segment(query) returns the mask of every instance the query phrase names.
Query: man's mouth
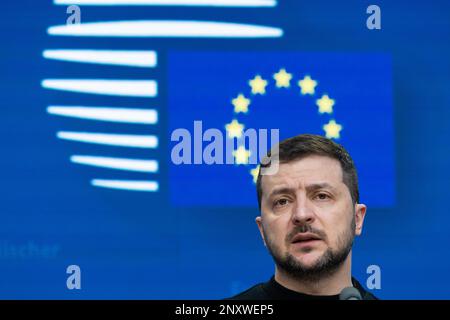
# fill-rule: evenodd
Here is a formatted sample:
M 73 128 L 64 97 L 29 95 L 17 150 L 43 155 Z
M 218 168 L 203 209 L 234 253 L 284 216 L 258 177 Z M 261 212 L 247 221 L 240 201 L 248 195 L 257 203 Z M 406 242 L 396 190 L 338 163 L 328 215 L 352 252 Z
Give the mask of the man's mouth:
M 318 235 L 311 233 L 301 233 L 296 235 L 292 238 L 292 239 L 291 243 L 299 245 L 310 245 L 322 240 Z

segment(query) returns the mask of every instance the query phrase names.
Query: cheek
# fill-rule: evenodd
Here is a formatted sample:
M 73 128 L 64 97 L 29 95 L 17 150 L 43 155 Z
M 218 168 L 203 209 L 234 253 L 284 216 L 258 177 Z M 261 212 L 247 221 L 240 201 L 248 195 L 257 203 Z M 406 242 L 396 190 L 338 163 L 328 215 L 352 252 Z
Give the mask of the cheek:
M 330 230 L 327 230 L 327 245 L 331 248 L 335 249 L 338 247 L 339 237 L 340 229 L 339 231 L 334 228 Z
M 279 219 L 272 220 L 270 223 L 266 224 L 265 233 L 266 231 L 266 238 L 268 237 L 270 241 L 278 247 L 285 247 L 285 241 L 287 233 L 287 225 L 282 219 L 278 218 Z
M 323 228 L 322 230 L 326 233 L 327 237 L 327 241 L 329 246 L 335 248 L 338 244 L 341 237 L 349 232 L 355 232 L 351 229 L 350 231 L 352 214 L 348 211 L 344 212 L 346 208 L 341 211 L 337 211 L 332 213 L 330 213 L 323 215 L 321 221 Z

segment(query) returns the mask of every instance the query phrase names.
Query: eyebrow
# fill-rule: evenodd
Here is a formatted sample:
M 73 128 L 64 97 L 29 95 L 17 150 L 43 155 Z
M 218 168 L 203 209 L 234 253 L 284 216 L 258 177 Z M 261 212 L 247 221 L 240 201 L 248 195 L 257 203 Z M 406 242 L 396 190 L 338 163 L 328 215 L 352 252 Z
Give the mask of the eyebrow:
M 307 193 L 308 192 L 312 192 L 321 189 L 329 189 L 335 192 L 337 191 L 335 187 L 334 187 L 328 183 L 315 183 L 310 185 L 309 184 L 306 188 Z M 285 187 L 279 187 L 281 188 L 276 188 L 272 190 L 268 197 L 272 197 L 279 194 L 290 194 L 294 193 L 295 188 Z
M 282 188 L 276 188 L 271 191 L 269 195 L 269 198 L 279 194 L 289 194 L 294 192 L 294 188 L 284 187 L 280 187 Z
M 328 183 L 315 183 L 317 184 L 312 184 L 306 187 L 306 190 L 309 191 L 314 191 L 320 189 L 329 189 L 333 191 L 337 191 L 335 190 L 337 189 Z

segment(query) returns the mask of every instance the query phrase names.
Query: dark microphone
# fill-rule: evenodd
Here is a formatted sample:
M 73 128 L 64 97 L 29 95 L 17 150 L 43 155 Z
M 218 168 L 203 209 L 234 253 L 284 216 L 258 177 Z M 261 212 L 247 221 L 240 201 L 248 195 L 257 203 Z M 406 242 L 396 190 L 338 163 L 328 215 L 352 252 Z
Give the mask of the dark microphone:
M 352 287 L 345 287 L 341 292 L 339 296 L 339 300 L 362 300 L 362 297 L 360 293 L 356 288 Z

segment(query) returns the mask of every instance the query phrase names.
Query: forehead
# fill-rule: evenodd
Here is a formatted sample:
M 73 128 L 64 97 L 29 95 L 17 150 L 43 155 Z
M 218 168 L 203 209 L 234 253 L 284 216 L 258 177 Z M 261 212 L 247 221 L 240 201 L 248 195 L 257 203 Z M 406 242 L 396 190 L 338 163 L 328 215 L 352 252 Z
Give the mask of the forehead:
M 263 194 L 267 195 L 274 187 L 289 187 L 296 188 L 317 183 L 327 183 L 336 188 L 343 184 L 343 174 L 341 166 L 338 160 L 324 156 L 311 155 L 301 159 L 292 161 L 288 163 L 284 163 L 280 164 L 278 172 L 273 175 L 266 175 L 262 177 L 262 186 Z

